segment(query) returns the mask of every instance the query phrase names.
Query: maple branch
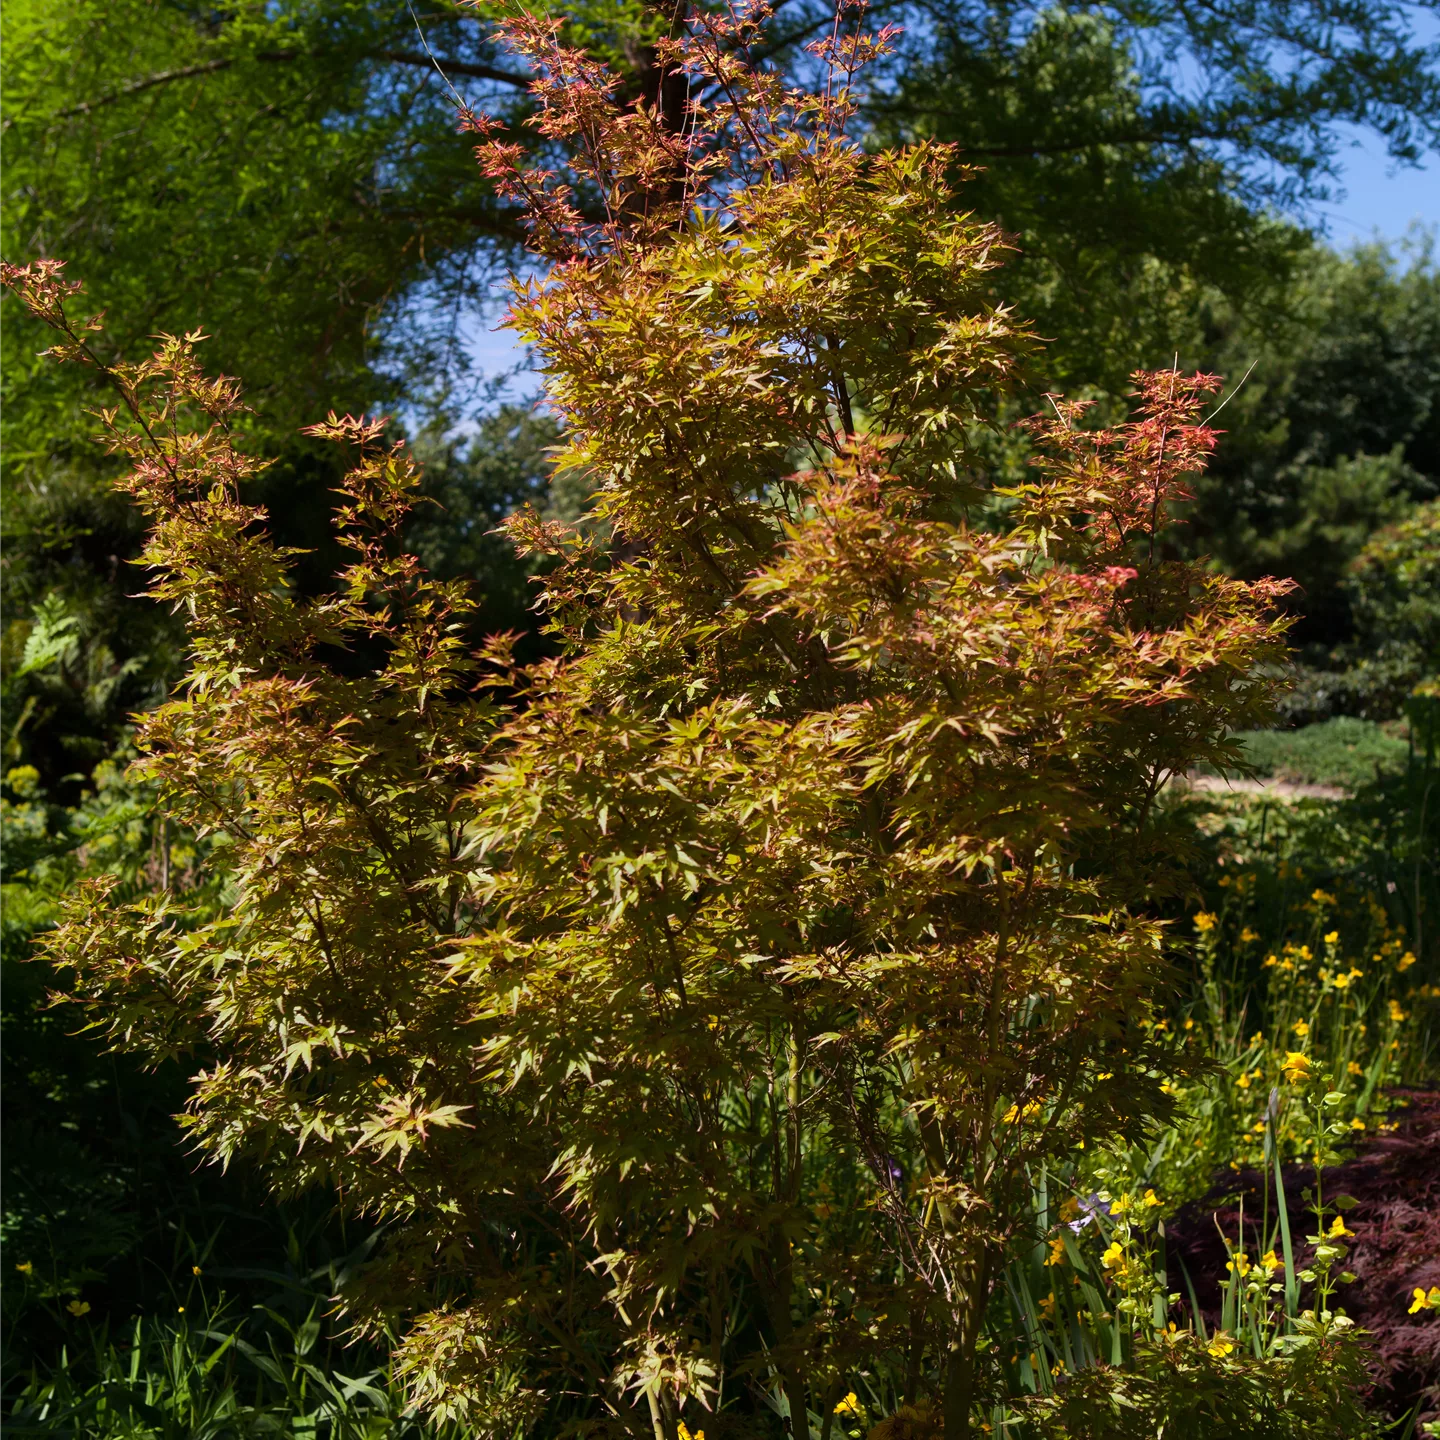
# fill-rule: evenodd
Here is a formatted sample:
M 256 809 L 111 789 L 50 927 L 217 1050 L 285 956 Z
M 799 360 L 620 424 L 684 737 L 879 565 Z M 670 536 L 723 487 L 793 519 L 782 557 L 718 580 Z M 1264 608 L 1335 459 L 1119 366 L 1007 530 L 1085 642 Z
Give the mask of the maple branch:
M 531 77 L 479 63 L 446 59 L 442 57 L 437 63 L 448 74 L 452 73 L 471 78 L 485 79 L 527 90 L 531 83 Z M 417 52 L 398 50 L 382 50 L 368 53 L 374 58 L 384 59 L 397 64 L 430 67 L 431 61 L 429 57 Z
M 223 70 L 235 64 L 234 56 L 156 73 L 133 82 L 107 95 L 55 112 L 51 119 L 57 120 L 90 113 L 153 88 L 180 80 Z M 303 52 L 295 51 L 258 52 L 253 58 L 264 61 L 283 61 L 299 58 Z
M 154 88 L 189 78 L 220 72 L 233 66 L 240 58 L 275 63 L 307 58 L 322 58 L 325 52 L 297 50 L 258 51 L 249 56 L 220 58 L 146 76 L 98 98 L 55 112 L 51 118 L 57 120 L 87 114 Z M 446 72 L 472 78 L 485 79 L 523 89 L 531 84 L 529 77 L 480 63 L 445 59 L 440 62 Z M 365 51 L 361 58 L 385 60 L 394 64 L 430 67 L 429 58 L 417 52 L 398 50 Z

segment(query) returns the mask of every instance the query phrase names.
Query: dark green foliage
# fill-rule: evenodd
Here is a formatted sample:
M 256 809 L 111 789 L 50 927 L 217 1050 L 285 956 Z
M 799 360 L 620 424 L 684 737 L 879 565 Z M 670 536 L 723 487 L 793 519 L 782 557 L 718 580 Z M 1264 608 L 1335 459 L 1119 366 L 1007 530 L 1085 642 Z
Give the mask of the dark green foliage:
M 291 1433 L 329 1440 L 435 1440 L 454 1432 L 419 1420 L 394 1390 L 381 1352 L 346 1344 L 326 1312 L 325 1298 L 337 1281 L 365 1252 L 327 1257 L 323 1237 L 291 1229 L 280 1249 L 290 1263 L 268 1272 L 252 1264 L 227 1269 L 202 1248 L 177 1244 L 170 1292 L 151 1313 L 116 1322 L 91 1313 L 82 1302 L 60 1303 L 33 1274 L 12 1286 L 30 1300 L 23 1322 L 57 1330 L 65 1346 L 17 1377 L 3 1426 L 6 1437 L 71 1437 L 75 1440 L 240 1440 Z M 275 1237 L 261 1236 L 268 1249 L 275 1249 Z M 244 1299 L 232 1301 L 237 1280 Z
M 1339 590 L 1351 613 L 1352 633 L 1341 643 L 1328 649 L 1312 645 L 1295 668 L 1295 681 L 1281 708 L 1287 718 L 1301 722 L 1336 713 L 1390 720 L 1414 711 L 1415 724 L 1423 731 L 1427 727 L 1425 693 L 1431 694 L 1440 670 L 1440 503 L 1431 502 L 1414 507 L 1403 521 L 1374 533 L 1348 568 Z
M 1440 493 L 1440 274 L 1428 247 L 1407 257 L 1373 246 L 1345 258 L 1310 250 L 1289 319 L 1263 321 L 1232 310 L 1216 316 L 1211 340 L 1213 360 L 1237 381 L 1249 371 L 1249 378 L 1218 420 L 1228 431 L 1212 472 L 1197 480 L 1193 542 L 1232 574 L 1286 574 L 1301 584 L 1295 639 L 1316 659 L 1352 638 L 1375 644 L 1376 635 L 1358 633 L 1346 573 L 1376 529 L 1402 520 L 1414 504 Z
M 1359 640 L 1375 652 L 1389 646 L 1414 653 L 1418 665 L 1434 670 L 1440 667 L 1440 502 L 1417 507 L 1404 521 L 1373 536 L 1351 568 L 1345 583 Z
M 77 1332 L 67 1304 L 91 1306 L 98 1319 L 161 1307 L 193 1264 L 226 1256 L 232 1266 L 284 1251 L 284 1239 L 245 1179 L 196 1168 L 173 1117 L 187 1094 L 185 1076 L 173 1065 L 149 1073 L 126 1056 L 102 1054 L 72 1008 L 48 1008 L 44 997 L 57 980 L 49 966 L 30 957 L 33 937 L 53 923 L 56 903 L 85 871 L 116 875 L 121 894 L 139 895 L 167 880 L 214 908 L 221 882 L 191 838 L 156 820 L 151 791 L 124 778 L 131 750 L 97 766 L 76 806 L 48 803 L 33 767 L 10 767 L 0 797 L 0 835 L 4 841 L 3 984 L 0 1005 L 0 1116 L 3 1120 L 4 1361 L 7 1392 L 37 1355 L 51 1355 Z
M 586 499 L 571 479 L 568 494 L 564 482 L 552 493 L 550 481 L 551 452 L 560 439 L 560 428 L 550 416 L 521 405 L 504 405 L 486 417 L 469 437 L 447 436 L 435 426 L 418 436 L 413 450 L 424 468 L 423 497 L 406 526 L 407 541 L 431 574 L 473 581 L 481 605 L 473 621 L 477 641 L 484 635 L 510 630 L 528 633 L 532 650 L 539 642 L 535 632 L 533 566 L 522 561 L 499 528 L 506 517 L 526 506 L 571 521 L 577 516 Z
M 1293 714 L 1327 707 L 1356 714 L 1386 717 L 1409 713 L 1421 749 L 1432 743 L 1436 680 L 1440 677 L 1440 503 L 1432 502 L 1416 507 L 1404 521 L 1374 534 L 1350 567 L 1343 586 L 1354 620 L 1354 639 L 1331 652 L 1327 669 L 1302 664 L 1295 693 L 1286 706 Z

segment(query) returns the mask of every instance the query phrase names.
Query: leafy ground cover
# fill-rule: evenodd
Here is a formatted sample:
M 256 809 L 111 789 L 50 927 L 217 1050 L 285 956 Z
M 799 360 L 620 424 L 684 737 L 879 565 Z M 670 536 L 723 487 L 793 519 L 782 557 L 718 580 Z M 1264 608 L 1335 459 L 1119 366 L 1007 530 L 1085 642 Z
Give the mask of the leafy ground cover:
M 1237 737 L 1243 745 L 1245 762 L 1259 775 L 1301 784 L 1336 786 L 1351 791 L 1374 779 L 1378 771 L 1403 771 L 1410 750 L 1406 739 L 1380 723 L 1344 716 L 1292 730 L 1243 731 Z

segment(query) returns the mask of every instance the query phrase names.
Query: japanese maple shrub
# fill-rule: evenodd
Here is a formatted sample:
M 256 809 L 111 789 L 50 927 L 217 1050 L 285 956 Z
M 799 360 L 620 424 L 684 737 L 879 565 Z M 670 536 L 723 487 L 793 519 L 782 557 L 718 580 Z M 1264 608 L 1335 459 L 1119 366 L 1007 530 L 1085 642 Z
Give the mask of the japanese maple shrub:
M 860 1381 L 960 1440 L 998 1383 L 980 1344 L 988 1299 L 1029 1215 L 1029 1175 L 1050 1156 L 1138 1131 L 1166 1111 L 1170 1057 L 1141 1023 L 1166 975 L 1161 929 L 1142 907 L 1173 882 L 1174 853 L 1155 803 L 1167 775 L 1230 756 L 1223 735 L 1256 724 L 1268 700 L 1256 666 L 1278 643 L 1272 591 L 1163 559 L 1154 537 L 1215 438 L 1197 419 L 1212 378 L 1141 374 L 1135 420 L 1103 432 L 1062 401 L 1034 425 L 1047 457 L 1030 482 L 1006 491 L 1004 533 L 970 523 L 985 490 L 966 442 L 1027 340 L 980 297 L 1002 236 L 956 209 L 953 154 L 933 144 L 870 157 L 848 139 L 853 72 L 887 43 L 841 26 L 814 50 L 829 79 L 821 94 L 790 89 L 747 58 L 764 15 L 705 16 L 659 46 L 660 68 L 690 85 L 684 121 L 617 100 L 612 78 L 538 20 L 513 23 L 509 41 L 536 69 L 536 121 L 562 162 L 540 172 L 475 116 L 484 168 L 524 209 L 549 273 L 517 290 L 513 323 L 534 346 L 568 438 L 558 463 L 590 477 L 595 523 L 575 532 L 522 513 L 508 527 L 518 545 L 551 561 L 540 601 L 562 656 L 520 673 L 500 638 L 478 657 L 463 650 L 468 595 L 428 577 L 396 540 L 417 473 L 378 422 L 333 418 L 315 428 L 356 453 L 335 521 L 354 558 L 329 596 L 302 600 L 242 488 L 255 467 L 231 438 L 237 387 L 202 376 L 190 340 L 167 340 L 149 362 L 107 366 L 124 401 L 105 416 L 113 446 L 134 458 L 127 488 L 149 517 L 154 594 L 189 616 L 189 682 L 141 727 L 144 770 L 232 873 L 234 904 L 219 921 L 189 916 L 183 892 L 124 903 L 102 883 L 79 896 L 53 942 L 96 1029 L 155 1057 L 192 1057 L 189 1135 L 211 1157 L 252 1159 L 283 1195 L 318 1184 L 385 1226 L 377 1258 L 338 1297 L 360 1331 L 396 1334 L 396 1362 L 417 1403 L 489 1434 L 603 1432 L 675 1440 L 683 1424 L 828 1437 L 836 1404 Z M 63 355 L 102 363 L 63 307 L 71 283 L 48 261 L 7 277 L 62 332 Z

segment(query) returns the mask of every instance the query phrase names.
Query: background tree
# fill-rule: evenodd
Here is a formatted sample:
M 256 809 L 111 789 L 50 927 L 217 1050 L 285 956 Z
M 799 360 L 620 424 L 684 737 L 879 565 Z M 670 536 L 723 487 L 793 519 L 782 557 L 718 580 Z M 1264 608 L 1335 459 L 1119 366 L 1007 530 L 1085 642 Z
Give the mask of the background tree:
M 421 399 L 423 387 L 456 377 L 454 340 L 443 317 L 458 305 L 477 315 L 514 233 L 451 124 L 452 103 L 422 46 L 428 42 L 460 82 L 523 99 L 524 79 L 496 65 L 482 25 L 448 5 L 430 13 L 426 42 L 406 9 L 335 0 L 316 6 L 245 6 L 229 11 L 135 1 L 67 7 L 7 0 L 5 251 L 65 255 L 85 271 L 119 348 L 132 349 L 158 330 L 206 329 L 223 365 L 252 377 L 251 434 L 277 462 L 260 482 L 287 540 L 320 549 L 300 583 L 323 584 L 337 557 L 327 551 L 329 488 L 339 477 L 330 456 L 296 432 L 328 407 L 364 409 Z M 139 534 L 129 510 L 108 499 L 110 474 L 92 444 L 94 388 L 80 375 L 57 376 L 35 358 L 43 343 L 29 318 L 16 314 L 5 333 L 6 610 L 22 622 L 50 595 L 73 622 L 85 659 L 15 686 L 10 709 L 35 701 L 22 733 L 10 733 L 51 790 L 64 775 L 84 776 L 110 749 L 129 710 L 158 703 L 174 679 L 180 651 L 173 626 L 131 599 Z M 54 798 L 75 799 L 75 781 Z
M 1118 393 L 1135 364 L 1163 364 L 1186 346 L 1187 312 L 1205 292 L 1219 293 L 1242 312 L 1284 307 L 1284 280 L 1307 260 L 1295 227 L 1275 220 L 1305 198 L 1324 198 L 1336 182 L 1340 124 L 1358 124 L 1378 130 L 1394 160 L 1413 163 L 1436 145 L 1440 79 L 1414 19 L 1432 6 L 1306 4 L 1280 7 L 1241 0 L 1199 10 L 1183 5 L 1083 8 L 1044 4 L 972 4 L 949 2 L 905 6 L 908 33 L 897 61 L 894 89 L 874 104 L 882 137 L 929 135 L 957 143 L 984 172 L 965 200 L 1019 237 L 1021 257 L 998 278 L 1004 292 L 1050 338 L 1055 377 L 1071 388 L 1098 384 Z
M 1343 574 L 1370 534 L 1434 492 L 1433 416 L 1440 411 L 1440 378 L 1430 361 L 1440 302 L 1427 241 L 1394 255 L 1371 246 L 1342 261 L 1288 218 L 1308 198 L 1327 198 L 1338 182 L 1339 124 L 1373 125 L 1397 161 L 1415 161 L 1435 146 L 1436 76 L 1409 11 L 1384 5 L 1342 12 L 1325 5 L 1278 8 L 1245 3 L 1198 11 L 1168 4 L 1139 11 L 947 4 L 916 6 L 889 91 L 871 106 L 882 142 L 930 134 L 955 143 L 982 168 L 965 201 L 1016 236 L 1019 255 L 996 275 L 997 293 L 1047 337 L 1047 382 L 1074 392 L 1118 399 L 1133 367 L 1183 361 L 1249 381 L 1225 414 L 1228 440 L 1197 497 L 1193 531 L 1179 542 L 1240 575 L 1286 574 L 1301 586 L 1289 601 L 1310 666 L 1335 674 L 1344 662 L 1329 653 L 1353 638 Z M 1330 704 L 1366 708 L 1345 686 L 1316 681 L 1292 714 L 1322 718 Z
M 1347 571 L 1371 536 L 1440 492 L 1440 281 L 1428 242 L 1405 253 L 1371 245 L 1345 257 L 1314 251 L 1294 292 L 1294 313 L 1262 334 L 1252 320 L 1224 306 L 1211 310 L 1202 345 L 1230 374 L 1251 376 L 1224 412 L 1229 438 L 1196 494 L 1193 541 L 1232 574 L 1288 574 L 1303 588 L 1295 603 L 1301 618 L 1293 637 L 1311 663 L 1326 665 L 1331 651 L 1355 639 L 1355 618 L 1346 584 Z

